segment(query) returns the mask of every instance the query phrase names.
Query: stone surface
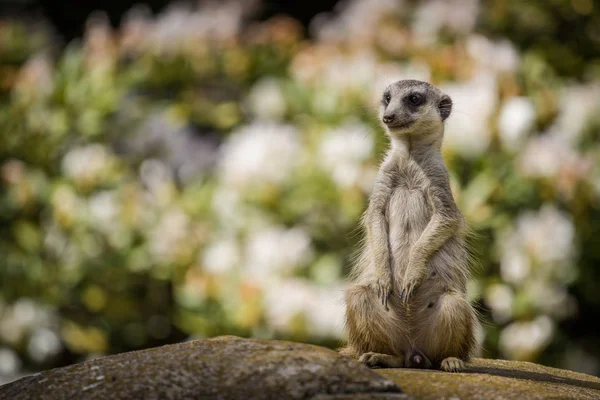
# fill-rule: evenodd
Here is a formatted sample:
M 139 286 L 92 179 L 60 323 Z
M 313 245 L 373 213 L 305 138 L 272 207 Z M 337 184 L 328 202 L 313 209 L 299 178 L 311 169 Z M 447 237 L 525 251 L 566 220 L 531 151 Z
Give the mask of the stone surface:
M 600 399 L 600 379 L 592 376 L 523 362 L 475 359 L 463 373 L 407 369 L 370 369 L 331 350 L 312 345 L 287 342 L 227 337 L 199 340 L 141 351 L 115 355 L 37 374 L 0 386 L 0 399 L 277 399 L 352 400 L 448 399 L 458 400 L 565 399 Z
M 312 345 L 288 342 L 253 339 L 243 339 L 231 336 L 225 336 L 212 339 L 198 340 L 141 351 L 120 354 L 48 371 L 20 379 L 0 387 L 0 399 L 238 399 L 308 399 L 317 397 L 324 400 L 332 398 L 343 399 L 334 395 L 369 394 L 361 398 L 396 399 L 406 399 L 397 385 L 383 376 L 331 350 Z
M 600 379 L 589 375 L 547 367 L 531 363 L 499 360 L 476 359 L 469 366 L 465 373 L 447 373 L 439 371 L 431 371 L 407 369 L 380 369 L 376 371 L 395 381 L 402 388 L 404 392 L 418 399 L 504 400 L 521 399 L 592 399 L 596 400 L 600 399 Z

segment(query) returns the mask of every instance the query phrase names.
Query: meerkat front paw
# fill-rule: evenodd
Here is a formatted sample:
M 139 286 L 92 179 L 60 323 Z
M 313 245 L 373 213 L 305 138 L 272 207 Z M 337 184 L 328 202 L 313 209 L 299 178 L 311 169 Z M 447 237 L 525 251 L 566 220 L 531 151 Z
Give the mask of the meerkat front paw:
M 447 372 L 459 372 L 465 369 L 465 363 L 461 360 L 457 358 L 453 357 L 448 357 L 441 362 L 441 369 Z
M 373 352 L 369 352 L 361 355 L 358 360 L 359 362 L 368 366 L 369 367 L 374 368 L 372 367 L 377 367 L 380 361 L 382 354 L 377 353 Z
M 402 302 L 408 302 L 412 294 L 421 281 L 422 276 L 419 272 L 419 268 L 410 264 L 409 265 L 401 282 L 399 282 L 400 291 L 399 296 Z
M 387 311 L 388 309 L 388 300 L 391 294 L 392 290 L 392 278 L 390 274 L 382 274 L 376 278 L 372 284 L 372 286 L 376 294 L 378 299 Z

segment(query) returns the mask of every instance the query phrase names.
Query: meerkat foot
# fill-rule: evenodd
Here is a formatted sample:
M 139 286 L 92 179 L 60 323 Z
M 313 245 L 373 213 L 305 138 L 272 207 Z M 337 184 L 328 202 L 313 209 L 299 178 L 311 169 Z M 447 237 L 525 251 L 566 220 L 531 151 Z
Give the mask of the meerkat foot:
M 465 365 L 464 361 L 454 357 L 448 357 L 441 362 L 441 369 L 447 372 L 459 372 L 465 369 Z
M 391 355 L 372 352 L 362 354 L 359 358 L 358 361 L 366 365 L 371 368 L 400 368 L 404 367 L 404 356 L 399 357 Z

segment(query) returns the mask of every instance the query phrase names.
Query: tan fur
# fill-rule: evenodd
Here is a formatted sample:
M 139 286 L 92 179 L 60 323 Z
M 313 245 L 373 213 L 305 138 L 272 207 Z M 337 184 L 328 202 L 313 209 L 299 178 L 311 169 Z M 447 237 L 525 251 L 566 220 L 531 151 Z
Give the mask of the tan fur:
M 382 114 L 388 122 L 387 131 L 391 139 L 391 147 L 380 167 L 368 208 L 361 222 L 367 235 L 364 246 L 351 274 L 352 282 L 345 293 L 348 346 L 341 350 L 343 354 L 357 358 L 368 366 L 403 367 L 405 357 L 419 349 L 435 366 L 448 371 L 460 371 L 476 351 L 475 330 L 478 324 L 476 313 L 466 297 L 466 284 L 469 277 L 469 257 L 465 240 L 465 221 L 452 196 L 448 174 L 440 152 L 443 134 L 443 120 L 450 114 L 451 104 L 450 98 L 428 83 L 416 81 L 399 81 L 386 89 L 382 106 Z M 420 96 L 422 104 L 416 106 L 410 102 L 415 100 L 414 93 Z

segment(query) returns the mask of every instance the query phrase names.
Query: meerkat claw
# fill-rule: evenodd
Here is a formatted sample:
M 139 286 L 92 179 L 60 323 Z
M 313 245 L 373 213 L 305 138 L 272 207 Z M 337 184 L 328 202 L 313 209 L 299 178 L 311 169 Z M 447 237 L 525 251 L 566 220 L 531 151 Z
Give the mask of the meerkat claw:
M 375 288 L 378 300 L 379 300 L 386 310 L 388 310 L 388 300 L 391 294 L 392 289 L 391 287 L 391 283 L 387 282 L 388 283 L 380 281 L 375 284 L 376 288 Z
M 389 311 L 388 305 L 388 301 L 392 291 L 388 290 L 383 299 L 383 304 L 387 312 L 388 309 Z
M 384 307 L 387 311 L 388 309 L 388 300 L 390 295 L 390 291 L 388 290 L 383 289 L 382 288 L 381 293 L 378 297 L 381 303 Z
M 404 289 L 403 289 L 400 295 L 401 299 L 402 302 L 407 303 L 409 300 L 412 294 L 414 288 L 415 287 L 411 285 Z

